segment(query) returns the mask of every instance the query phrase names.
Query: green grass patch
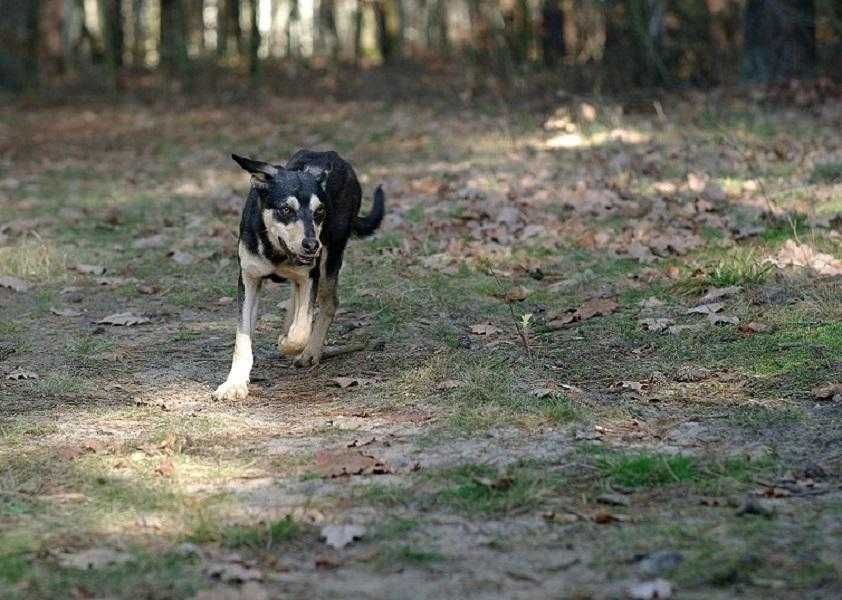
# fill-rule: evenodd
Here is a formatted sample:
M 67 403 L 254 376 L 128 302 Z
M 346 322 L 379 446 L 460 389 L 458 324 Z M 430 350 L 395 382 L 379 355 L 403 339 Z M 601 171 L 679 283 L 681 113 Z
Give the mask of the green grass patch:
M 842 183 L 842 162 L 828 162 L 826 163 L 819 163 L 815 165 L 810 180 L 813 183 L 833 184 Z
M 254 525 L 221 525 L 208 518 L 203 518 L 188 537 L 190 541 L 197 543 L 218 543 L 233 549 L 248 549 L 254 551 L 268 551 L 299 538 L 306 532 L 306 528 L 301 524 L 293 520 L 290 515 L 282 519 L 264 522 Z
M 766 471 L 775 463 L 771 457 L 765 459 L 752 461 L 742 457 L 721 459 L 710 459 L 681 455 L 671 455 L 656 453 L 620 453 L 599 451 L 594 464 L 601 477 L 611 485 L 637 489 L 648 489 L 690 483 L 695 490 L 713 493 L 733 484 L 745 483 L 758 474 Z
M 438 489 L 427 497 L 427 501 L 434 506 L 470 515 L 493 514 L 503 514 L 518 509 L 529 509 L 537 507 L 550 495 L 556 492 L 563 483 L 562 477 L 549 473 L 538 465 L 517 465 L 499 473 L 495 468 L 485 465 L 469 464 L 458 467 L 445 469 L 427 475 L 427 479 Z

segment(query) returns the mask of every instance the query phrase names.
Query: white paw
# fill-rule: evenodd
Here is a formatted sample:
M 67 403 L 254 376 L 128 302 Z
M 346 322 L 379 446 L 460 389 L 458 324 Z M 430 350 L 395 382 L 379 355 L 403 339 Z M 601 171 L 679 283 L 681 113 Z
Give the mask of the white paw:
M 294 357 L 302 353 L 306 345 L 306 339 L 302 341 L 291 340 L 288 336 L 280 336 L 278 340 L 278 351 L 283 356 L 290 357 Z
M 226 381 L 218 387 L 212 395 L 214 399 L 220 401 L 229 400 L 240 400 L 245 399 L 248 395 L 248 387 L 247 382 L 237 381 Z

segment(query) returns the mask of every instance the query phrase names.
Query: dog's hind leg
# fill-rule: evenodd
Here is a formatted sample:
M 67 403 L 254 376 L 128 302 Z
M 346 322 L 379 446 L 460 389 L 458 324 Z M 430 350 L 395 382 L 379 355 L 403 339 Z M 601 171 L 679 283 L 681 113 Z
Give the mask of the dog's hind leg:
M 248 394 L 248 385 L 250 373 L 253 364 L 252 341 L 256 325 L 258 298 L 258 293 L 261 286 L 261 280 L 246 276 L 241 271 L 238 282 L 238 298 L 239 318 L 231 369 L 225 382 L 219 386 L 213 394 L 214 398 L 218 400 L 232 400 L 245 398 Z
M 311 336 L 313 320 L 313 280 L 310 276 L 300 280 L 294 281 L 291 300 L 288 305 L 288 311 L 292 313 L 291 323 L 287 332 L 279 337 L 278 344 L 278 350 L 281 355 L 291 357 L 298 355 L 303 351 Z

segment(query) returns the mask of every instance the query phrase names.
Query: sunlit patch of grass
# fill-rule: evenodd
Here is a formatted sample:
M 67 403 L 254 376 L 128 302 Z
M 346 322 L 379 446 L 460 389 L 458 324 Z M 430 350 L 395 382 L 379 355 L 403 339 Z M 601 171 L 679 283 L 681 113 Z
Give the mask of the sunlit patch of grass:
M 752 249 L 747 252 L 735 252 L 720 260 L 706 275 L 703 282 L 705 286 L 720 287 L 739 285 L 748 287 L 761 284 L 766 280 L 773 269 L 773 265 L 763 262 Z
M 0 275 L 6 275 L 18 277 L 33 282 L 41 283 L 61 279 L 66 275 L 66 253 L 60 251 L 49 242 L 39 241 L 27 241 L 15 246 L 0 247 Z
M 763 460 L 750 461 L 744 458 L 734 458 L 722 459 L 654 453 L 624 453 L 599 450 L 596 455 L 595 466 L 602 477 L 611 484 L 629 488 L 654 488 L 682 484 L 691 484 L 696 490 L 717 493 L 733 484 L 748 482 L 756 474 L 768 469 L 773 463 L 771 457 Z

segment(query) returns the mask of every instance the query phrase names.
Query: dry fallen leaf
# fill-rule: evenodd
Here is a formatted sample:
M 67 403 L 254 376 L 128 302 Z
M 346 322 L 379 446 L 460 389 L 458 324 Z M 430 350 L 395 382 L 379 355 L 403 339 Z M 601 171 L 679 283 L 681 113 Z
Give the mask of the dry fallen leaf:
M 463 382 L 456 380 L 450 379 L 452 380 L 446 380 L 442 382 L 437 385 L 437 389 L 441 391 L 445 391 L 454 389 L 464 386 Z
M 613 313 L 619 306 L 616 301 L 610 298 L 594 298 L 583 303 L 579 308 L 572 312 L 563 313 L 554 317 L 548 324 L 549 329 L 558 329 L 575 322 L 582 321 L 598 316 L 604 316 Z
M 355 541 L 361 539 L 365 532 L 365 528 L 361 526 L 347 524 L 343 525 L 326 525 L 321 530 L 321 537 L 327 545 L 337 550 L 341 549 Z
M 16 292 L 25 292 L 30 288 L 30 284 L 20 278 L 9 276 L 0 276 L 0 287 L 9 288 Z
M 174 475 L 175 469 L 173 462 L 171 458 L 166 458 L 156 467 L 154 473 L 159 476 L 166 477 L 171 477 Z
M 54 307 L 50 307 L 50 312 L 55 315 L 65 317 L 75 317 L 80 316 L 83 312 L 70 308 L 58 309 Z
M 828 254 L 820 253 L 805 244 L 801 244 L 789 238 L 784 244 L 774 259 L 769 260 L 780 268 L 790 266 L 808 268 L 812 269 L 815 273 L 821 276 L 842 276 L 842 261 Z
M 124 312 L 122 313 L 116 313 L 108 316 L 97 322 L 99 324 L 107 324 L 119 326 L 130 326 L 147 323 L 151 321 L 149 318 L 135 315 L 130 312 Z
M 773 329 L 771 325 L 753 321 L 748 323 L 740 325 L 738 328 L 739 331 L 743 333 L 763 333 L 771 331 Z
M 637 322 L 644 330 L 654 332 L 659 332 L 663 331 L 676 322 L 670 318 L 647 318 L 645 319 L 641 319 Z
M 712 303 L 708 304 L 701 304 L 697 306 L 691 308 L 687 310 L 687 314 L 703 314 L 707 315 L 719 312 L 723 309 L 724 305 L 723 303 Z
M 664 579 L 656 579 L 654 580 L 632 584 L 627 591 L 630 600 L 666 600 L 672 597 L 672 584 L 668 581 Z
M 15 380 L 38 379 L 39 377 L 35 372 L 19 368 L 10 372 L 6 375 L 6 379 L 15 381 Z
M 482 323 L 471 325 L 470 329 L 471 333 L 479 335 L 494 335 L 500 333 L 503 331 L 489 322 L 484 322 L 486 323 Z
M 842 401 L 842 383 L 836 383 L 834 384 L 828 384 L 812 389 L 812 397 L 817 400 L 825 400 Z
M 107 548 L 93 548 L 77 552 L 65 552 L 57 554 L 57 559 L 60 566 L 64 568 L 69 568 L 83 570 L 98 569 L 117 564 L 121 564 L 130 561 L 131 557 L 128 553 Z
M 85 274 L 100 276 L 106 272 L 106 267 L 99 265 L 78 264 L 73 268 L 80 273 Z
M 721 324 L 725 324 L 738 325 L 740 321 L 738 317 L 730 315 L 725 315 L 710 313 L 712 314 L 708 314 L 707 319 L 710 323 L 714 325 Z
M 515 286 L 507 291 L 504 298 L 507 303 L 521 302 L 527 298 L 530 292 L 526 287 L 522 286 Z
M 156 234 L 151 236 L 135 240 L 132 245 L 134 249 L 149 249 L 162 248 L 165 244 L 164 236 L 160 234 Z
M 204 573 L 209 577 L 220 580 L 224 583 L 235 584 L 243 584 L 248 582 L 263 581 L 263 575 L 262 571 L 243 561 L 236 555 L 232 555 L 226 560 L 219 560 L 208 562 L 203 569 Z
M 392 472 L 387 464 L 372 456 L 364 454 L 357 450 L 342 450 L 334 451 L 318 450 L 315 457 L 316 471 L 324 478 L 333 478 L 352 475 L 375 474 L 386 474 Z
M 373 379 L 369 379 L 350 377 L 336 377 L 329 380 L 330 382 L 343 389 L 351 387 L 369 385 L 377 382 Z
M 172 260 L 178 264 L 184 266 L 192 264 L 194 261 L 193 255 L 187 252 L 181 251 L 173 251 L 171 255 Z
M 742 286 L 727 286 L 729 287 L 717 288 L 715 287 L 709 288 L 705 296 L 700 299 L 700 304 L 710 304 L 724 297 L 737 294 L 742 290 Z

